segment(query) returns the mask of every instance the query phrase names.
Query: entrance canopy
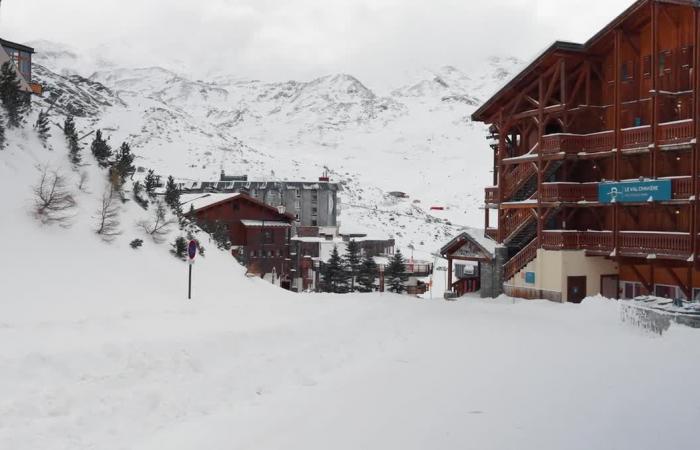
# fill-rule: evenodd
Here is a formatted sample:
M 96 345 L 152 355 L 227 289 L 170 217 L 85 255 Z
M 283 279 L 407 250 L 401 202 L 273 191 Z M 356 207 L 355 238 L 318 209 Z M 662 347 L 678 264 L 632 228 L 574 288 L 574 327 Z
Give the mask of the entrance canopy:
M 459 260 L 479 262 L 492 262 L 496 246 L 496 242 L 484 237 L 479 238 L 476 232 L 465 231 L 453 239 L 440 250 L 441 256 L 449 260 Z

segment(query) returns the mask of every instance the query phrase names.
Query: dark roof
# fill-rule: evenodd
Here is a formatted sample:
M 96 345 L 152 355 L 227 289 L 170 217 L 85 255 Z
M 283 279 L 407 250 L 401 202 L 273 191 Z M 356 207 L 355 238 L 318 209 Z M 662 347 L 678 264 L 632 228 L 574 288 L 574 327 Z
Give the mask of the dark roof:
M 292 214 L 288 213 L 280 213 L 278 209 L 244 193 L 239 193 L 238 195 L 232 196 L 222 200 L 215 203 L 210 204 L 200 208 L 193 211 L 194 213 L 198 213 L 212 208 L 223 204 L 235 202 L 242 200 L 244 200 L 257 205 L 265 208 L 272 211 L 277 214 L 282 218 L 289 220 L 290 222 L 295 220 L 295 218 Z
M 470 242 L 483 252 L 487 259 L 491 260 L 494 256 L 494 251 L 486 248 L 484 243 L 467 231 L 461 233 L 451 240 L 451 241 L 441 248 L 440 255 L 446 258 L 451 254 L 463 246 L 466 242 Z M 495 242 L 489 239 L 494 246 Z
M 35 53 L 34 49 L 31 47 L 24 45 L 5 40 L 0 38 L 0 44 L 4 47 L 12 48 L 17 50 L 31 53 Z
M 490 107 L 505 93 L 513 88 L 526 77 L 549 56 L 557 52 L 585 52 L 594 45 L 604 36 L 626 19 L 629 16 L 650 2 L 666 3 L 673 4 L 700 7 L 700 0 L 637 0 L 627 9 L 587 41 L 583 44 L 563 41 L 556 41 L 542 53 L 530 64 L 518 74 L 480 107 L 479 109 L 472 114 L 472 121 L 481 121 L 485 119 L 483 116 Z

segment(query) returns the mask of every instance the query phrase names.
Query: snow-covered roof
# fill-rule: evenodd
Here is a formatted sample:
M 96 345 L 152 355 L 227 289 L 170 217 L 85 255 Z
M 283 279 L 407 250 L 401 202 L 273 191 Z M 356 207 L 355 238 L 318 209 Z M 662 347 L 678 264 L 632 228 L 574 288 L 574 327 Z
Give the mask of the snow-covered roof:
M 227 200 L 237 197 L 238 193 L 212 193 L 208 194 L 181 194 L 181 203 L 184 211 L 189 211 L 191 206 L 196 210 Z
M 454 246 L 461 240 L 468 239 L 474 242 L 481 247 L 481 248 L 492 256 L 495 254 L 495 251 L 498 246 L 497 242 L 490 238 L 486 237 L 483 230 L 472 228 L 464 228 L 459 235 L 454 238 L 441 249 L 440 253 L 443 254 L 447 252 L 449 248 Z
M 250 220 L 241 220 L 242 224 L 247 227 L 291 227 L 291 224 L 281 221 L 272 221 Z

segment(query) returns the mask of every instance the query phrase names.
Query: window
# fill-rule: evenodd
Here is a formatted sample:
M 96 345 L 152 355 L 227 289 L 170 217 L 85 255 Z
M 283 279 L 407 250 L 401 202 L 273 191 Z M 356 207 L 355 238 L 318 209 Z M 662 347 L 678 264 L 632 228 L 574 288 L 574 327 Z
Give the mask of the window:
M 235 211 L 239 211 L 240 209 L 240 205 L 237 203 L 233 203 L 232 205 L 232 209 Z
M 273 236 L 271 231 L 265 231 L 262 236 L 262 238 L 263 242 L 268 243 L 269 243 L 273 242 Z
M 659 58 L 658 62 L 659 76 L 663 76 L 671 73 L 672 63 L 672 51 L 663 51 L 659 53 L 658 59 Z
M 621 81 L 625 82 L 629 82 L 634 80 L 634 65 L 633 61 L 627 61 L 622 64 L 621 69 Z
M 648 55 L 643 58 L 643 76 L 646 80 L 647 79 L 651 77 L 652 70 L 651 63 L 651 55 Z
M 633 299 L 640 296 L 642 287 L 641 283 L 633 282 L 623 282 L 623 299 Z
M 698 288 L 694 288 L 693 291 L 693 302 L 696 303 L 700 303 L 700 289 Z
M 663 298 L 672 299 L 681 298 L 685 299 L 685 296 L 683 292 L 679 287 L 675 286 L 668 285 L 664 285 L 657 284 L 655 287 L 655 296 Z
M 311 211 L 312 215 L 317 215 L 318 213 L 318 208 L 316 207 L 312 207 Z
M 311 221 L 311 225 L 314 226 L 318 226 L 318 223 L 317 219 L 312 219 Z

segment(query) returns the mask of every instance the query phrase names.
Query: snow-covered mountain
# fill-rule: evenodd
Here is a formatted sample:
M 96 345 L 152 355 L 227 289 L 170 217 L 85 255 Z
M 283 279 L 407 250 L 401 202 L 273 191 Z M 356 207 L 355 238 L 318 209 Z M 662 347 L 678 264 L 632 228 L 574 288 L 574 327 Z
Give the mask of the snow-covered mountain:
M 494 58 L 483 62 L 481 71 L 466 73 L 452 66 L 415 73 L 411 80 L 382 95 L 349 74 L 332 74 L 312 80 L 273 83 L 221 75 L 202 81 L 159 67 L 127 68 L 79 54 L 56 44 L 37 42 L 36 76 L 47 88 L 46 104 L 56 101 L 55 111 L 74 114 L 83 132 L 100 127 L 116 141 L 129 140 L 140 158 L 139 165 L 184 179 L 208 180 L 217 178 L 222 169 L 231 174 L 246 174 L 255 179 L 314 179 L 327 169 L 333 180 L 344 184 L 342 222 L 346 228 L 380 231 L 393 236 L 402 244 L 433 250 L 462 225 L 480 226 L 483 186 L 490 184 L 491 154 L 484 139 L 484 127 L 470 122 L 469 115 L 520 66 L 519 60 Z M 398 200 L 386 194 L 391 191 L 407 192 L 410 199 Z M 431 213 L 431 206 L 445 207 L 445 212 Z

